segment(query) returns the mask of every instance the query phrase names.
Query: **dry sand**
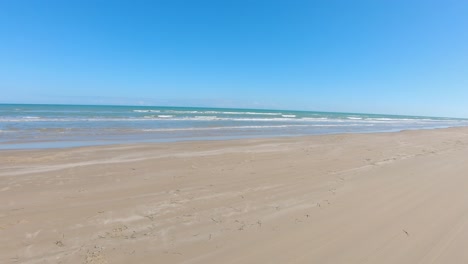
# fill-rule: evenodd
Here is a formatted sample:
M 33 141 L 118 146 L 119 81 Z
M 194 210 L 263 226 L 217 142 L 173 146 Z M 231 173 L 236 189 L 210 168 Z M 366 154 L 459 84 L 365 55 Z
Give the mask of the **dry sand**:
M 393 263 L 468 263 L 468 128 L 447 129 L 376 134 L 334 135 L 290 138 L 89 147 L 51 150 L 0 151 L 0 263 Z

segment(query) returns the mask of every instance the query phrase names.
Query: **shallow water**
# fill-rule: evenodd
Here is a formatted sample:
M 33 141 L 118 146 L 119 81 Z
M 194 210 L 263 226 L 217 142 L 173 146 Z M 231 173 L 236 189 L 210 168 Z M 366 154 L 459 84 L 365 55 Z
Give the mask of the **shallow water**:
M 452 127 L 468 125 L 468 119 L 385 115 L 301 111 L 244 109 L 202 108 L 174 107 L 124 106 L 57 105 L 36 105 L 2 104 L 0 108 L 0 149 L 61 147 L 138 142 L 160 142 L 194 140 L 204 140 L 307 135 L 346 133 L 364 133 Z

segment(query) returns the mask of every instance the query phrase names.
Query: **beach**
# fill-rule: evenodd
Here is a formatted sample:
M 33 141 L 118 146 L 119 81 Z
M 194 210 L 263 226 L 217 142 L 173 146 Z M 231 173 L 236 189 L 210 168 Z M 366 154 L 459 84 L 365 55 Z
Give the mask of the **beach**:
M 454 128 L 405 131 L 388 133 L 346 134 L 205 141 L 125 144 L 68 148 L 4 150 L 0 152 L 0 263 L 409 263 L 467 263 L 468 221 L 468 128 Z

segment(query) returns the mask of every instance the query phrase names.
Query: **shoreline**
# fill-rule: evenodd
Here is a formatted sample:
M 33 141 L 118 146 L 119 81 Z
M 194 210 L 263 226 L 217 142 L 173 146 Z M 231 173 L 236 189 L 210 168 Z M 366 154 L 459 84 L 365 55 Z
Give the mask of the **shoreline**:
M 413 130 L 385 133 L 318 135 L 297 137 L 140 144 L 125 144 L 68 148 L 0 151 L 0 199 L 5 202 L 0 205 L 0 262 L 36 263 L 41 262 L 66 263 L 153 263 L 155 258 L 164 263 L 327 263 L 448 263 L 468 261 L 464 249 L 467 242 L 468 227 L 464 225 L 468 208 L 467 178 L 468 128 Z
M 0 143 L 0 151 L 27 150 L 56 149 L 65 149 L 72 148 L 108 146 L 125 145 L 162 144 L 189 142 L 195 143 L 198 142 L 228 141 L 247 140 L 276 139 L 299 138 L 303 138 L 319 136 L 336 135 L 348 135 L 375 134 L 398 133 L 409 131 L 422 131 L 446 129 L 468 128 L 468 126 L 453 126 L 451 127 L 421 128 L 415 129 L 404 129 L 380 131 L 358 132 L 342 132 L 318 134 L 300 135 L 287 135 L 255 136 L 251 135 L 241 136 L 211 137 L 197 137 L 185 139 L 153 139 L 113 140 L 107 142 L 103 140 L 87 141 L 83 140 L 69 141 L 47 141 L 25 142 L 4 143 Z

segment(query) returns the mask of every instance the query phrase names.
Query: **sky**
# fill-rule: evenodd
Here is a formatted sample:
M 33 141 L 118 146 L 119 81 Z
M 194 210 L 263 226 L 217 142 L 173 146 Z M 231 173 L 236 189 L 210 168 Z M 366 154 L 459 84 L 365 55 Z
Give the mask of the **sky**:
M 409 0 L 337 1 L 332 0 L 314 1 L 247 1 L 243 0 L 229 1 L 182 1 L 176 0 L 162 1 L 42 0 L 38 1 L 2 0 L 0 4 L 0 103 L 121 104 L 136 105 L 200 106 L 308 110 L 343 112 L 399 114 L 458 117 L 468 117 L 468 1 L 413 1 Z

